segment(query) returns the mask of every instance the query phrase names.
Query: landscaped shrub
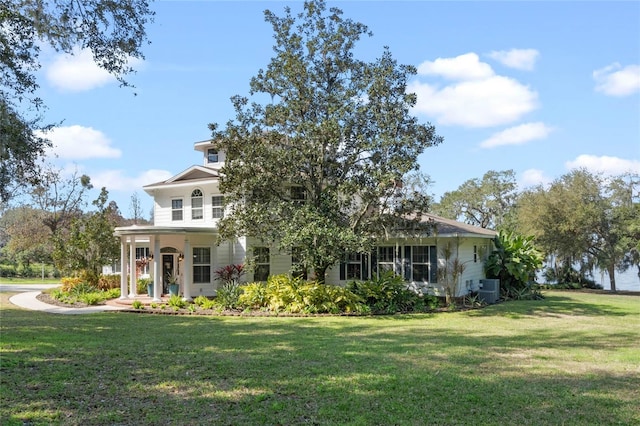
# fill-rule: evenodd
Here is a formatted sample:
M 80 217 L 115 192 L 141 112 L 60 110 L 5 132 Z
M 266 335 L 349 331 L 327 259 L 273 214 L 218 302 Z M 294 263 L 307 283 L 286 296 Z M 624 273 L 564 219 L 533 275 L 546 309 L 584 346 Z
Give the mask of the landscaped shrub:
M 269 311 L 280 312 L 284 311 L 289 312 L 301 312 L 304 306 L 299 290 L 303 283 L 301 278 L 282 274 L 269 276 L 267 282 L 266 295 L 268 302 Z
M 242 292 L 240 286 L 237 282 L 233 281 L 229 281 L 221 285 L 217 291 L 216 300 L 219 305 L 226 309 L 235 309 L 238 305 L 239 298 Z
M 148 286 L 148 284 L 152 283 L 152 280 L 149 278 L 138 278 L 136 285 L 136 290 L 137 294 L 147 294 Z
M 84 282 L 83 281 L 80 277 L 62 277 L 61 280 L 62 285 L 61 287 L 61 291 L 63 292 L 67 292 L 71 291 L 74 287 Z
M 98 289 L 104 291 L 120 287 L 120 275 L 112 274 L 110 275 L 100 275 L 98 282 Z
M 269 277 L 266 283 L 251 283 L 241 287 L 243 291 L 238 300 L 238 306 L 247 309 L 264 309 L 275 312 L 302 313 L 368 313 L 367 309 L 360 298 L 344 288 L 315 282 L 305 282 L 302 278 L 285 275 L 275 275 Z
M 377 314 L 383 313 L 408 312 L 430 310 L 435 300 L 428 296 L 420 296 L 407 288 L 407 284 L 401 276 L 397 275 L 390 271 L 388 271 L 373 279 L 365 281 L 354 281 L 347 284 L 347 289 L 361 298 L 366 305 L 370 307 L 372 312 Z
M 15 266 L 3 264 L 4 265 L 0 265 L 0 277 L 4 277 L 8 278 L 15 277 L 16 275 L 16 270 Z
M 242 293 L 239 297 L 238 302 L 239 306 L 248 309 L 260 309 L 268 306 L 267 287 L 266 283 L 260 282 L 256 282 L 254 283 L 250 283 L 242 286 Z
M 76 284 L 70 291 L 64 291 L 60 288 L 51 290 L 50 295 L 55 299 L 68 304 L 74 304 L 79 302 L 90 305 L 94 305 L 104 301 L 120 297 L 120 289 L 112 289 L 105 291 L 100 291 L 95 287 L 83 282 Z
M 83 293 L 78 296 L 78 300 L 88 305 L 95 305 L 104 299 L 101 296 L 100 292 L 89 292 L 87 293 Z
M 98 292 L 99 290 L 94 286 L 86 282 L 81 282 L 73 287 L 68 293 L 74 296 L 80 296 L 85 294 L 90 293 Z
M 300 289 L 305 303 L 304 312 L 313 313 L 367 313 L 368 311 L 365 307 L 362 298 L 345 288 L 313 282 L 305 285 Z
M 207 310 L 214 309 L 216 306 L 216 301 L 202 295 L 197 297 L 193 301 L 195 305 L 200 307 L 203 309 Z
M 179 295 L 171 295 L 167 303 L 170 306 L 176 310 L 183 308 L 185 308 L 187 304 L 187 302 L 182 299 Z

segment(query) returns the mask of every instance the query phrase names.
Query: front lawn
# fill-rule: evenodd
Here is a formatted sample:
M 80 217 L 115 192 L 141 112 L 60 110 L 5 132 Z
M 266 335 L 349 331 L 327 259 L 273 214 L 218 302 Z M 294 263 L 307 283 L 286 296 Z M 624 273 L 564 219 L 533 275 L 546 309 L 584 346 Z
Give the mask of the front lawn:
M 473 311 L 373 317 L 315 317 L 311 318 L 170 316 L 111 313 L 63 316 L 21 310 L 8 303 L 7 295 L 1 294 L 0 425 L 44 424 L 98 425 L 107 424 L 314 424 L 318 425 L 427 424 L 640 424 L 640 301 L 638 297 L 548 291 L 546 300 L 508 302 Z

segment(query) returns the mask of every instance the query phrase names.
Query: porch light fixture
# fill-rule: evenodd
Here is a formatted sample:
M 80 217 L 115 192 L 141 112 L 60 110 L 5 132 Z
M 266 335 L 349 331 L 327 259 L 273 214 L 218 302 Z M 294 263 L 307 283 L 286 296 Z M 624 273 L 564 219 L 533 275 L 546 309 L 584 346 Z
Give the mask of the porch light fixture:
M 178 260 L 181 261 L 184 259 L 184 254 L 182 253 L 181 252 L 178 256 Z

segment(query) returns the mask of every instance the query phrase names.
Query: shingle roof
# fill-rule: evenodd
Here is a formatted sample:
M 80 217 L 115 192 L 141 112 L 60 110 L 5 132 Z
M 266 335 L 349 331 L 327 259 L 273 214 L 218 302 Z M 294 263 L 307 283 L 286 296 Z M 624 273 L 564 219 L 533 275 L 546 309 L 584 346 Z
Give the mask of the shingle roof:
M 437 234 L 442 236 L 447 235 L 469 235 L 471 234 L 486 237 L 495 237 L 498 233 L 494 230 L 488 229 L 475 226 L 461 222 L 427 213 L 422 215 L 422 222 L 432 222 L 435 226 Z

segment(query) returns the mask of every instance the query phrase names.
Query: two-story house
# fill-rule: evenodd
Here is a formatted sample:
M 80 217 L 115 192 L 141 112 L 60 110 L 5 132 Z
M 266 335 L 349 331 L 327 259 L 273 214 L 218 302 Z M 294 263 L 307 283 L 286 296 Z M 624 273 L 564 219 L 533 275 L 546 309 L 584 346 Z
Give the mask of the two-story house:
M 231 264 L 247 263 L 247 256 L 253 256 L 252 269 L 246 277 L 247 281 L 264 281 L 270 275 L 290 272 L 295 264 L 295 254 L 278 252 L 275 246 L 268 246 L 245 237 L 238 238 L 233 241 L 220 241 L 217 234 L 217 223 L 225 215 L 224 196 L 219 189 L 220 170 L 225 160 L 224 153 L 212 149 L 209 141 L 195 143 L 194 149 L 202 154 L 203 165 L 195 165 L 165 181 L 148 185 L 143 188 L 154 200 L 154 224 L 150 226 L 130 226 L 116 228 L 115 233 L 121 240 L 120 265 L 125 265 L 122 270 L 130 270 L 128 283 L 126 274 L 121 274 L 122 299 L 136 297 L 136 259 L 144 258 L 149 261 L 145 268 L 154 281 L 154 300 L 158 300 L 166 290 L 167 278 L 177 276 L 183 298 L 190 299 L 198 295 L 215 296 L 217 285 L 213 276 L 216 269 Z M 438 282 L 438 268 L 443 267 L 442 248 L 448 243 L 454 243 L 458 257 L 465 266 L 458 288 L 458 296 L 478 289 L 479 280 L 484 277 L 482 255 L 490 249 L 496 232 L 428 214 L 423 218 L 433 223 L 435 232 L 416 237 L 393 236 L 379 243 L 371 254 L 354 253 L 327 271 L 326 283 L 342 285 L 351 280 L 366 279 L 379 271 L 392 270 L 403 276 L 409 285 L 437 294 L 443 294 L 443 288 Z

